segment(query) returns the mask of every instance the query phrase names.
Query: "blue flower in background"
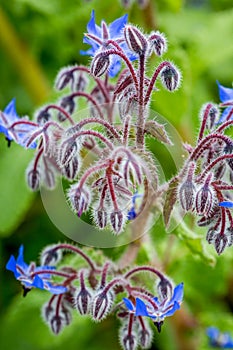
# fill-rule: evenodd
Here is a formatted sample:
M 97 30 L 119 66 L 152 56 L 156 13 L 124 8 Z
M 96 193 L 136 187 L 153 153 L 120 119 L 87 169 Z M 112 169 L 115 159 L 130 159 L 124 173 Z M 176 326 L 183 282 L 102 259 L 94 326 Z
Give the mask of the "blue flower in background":
M 218 86 L 219 90 L 219 96 L 220 100 L 222 103 L 226 103 L 230 105 L 232 105 L 226 108 L 225 109 L 221 115 L 220 120 L 219 118 L 218 124 L 224 122 L 227 116 L 233 107 L 233 93 L 233 88 L 228 88 L 223 86 L 217 81 Z M 233 117 L 231 117 L 231 120 L 233 120 Z
M 41 289 L 45 289 L 54 294 L 61 294 L 66 292 L 66 287 L 60 286 L 53 286 L 49 281 L 51 277 L 51 273 L 34 274 L 37 272 L 43 271 L 50 270 L 50 271 L 55 269 L 55 267 L 45 266 L 36 267 L 35 263 L 32 262 L 30 265 L 24 262 L 24 248 L 22 244 L 19 249 L 19 253 L 17 259 L 12 255 L 7 263 L 6 268 L 14 273 L 15 278 L 20 281 L 27 293 L 32 287 Z
M 233 208 L 233 202 L 229 201 L 222 201 L 224 202 L 220 202 L 219 205 L 220 207 Z
M 127 215 L 127 219 L 129 220 L 133 220 L 137 217 L 136 208 L 136 203 L 137 199 L 142 197 L 142 194 L 138 194 L 138 192 L 136 192 L 132 197 L 132 206 L 130 210 L 128 211 Z
M 104 49 L 108 49 L 113 46 L 106 45 L 106 42 L 110 39 L 112 39 L 118 43 L 124 51 L 124 52 L 130 60 L 135 60 L 137 57 L 129 50 L 127 46 L 123 41 L 123 29 L 127 22 L 128 16 L 127 14 L 119 18 L 114 21 L 108 26 L 106 24 L 103 20 L 100 28 L 95 22 L 95 13 L 93 9 L 91 16 L 91 18 L 87 25 L 87 30 L 88 32 L 86 36 L 83 40 L 84 43 L 91 45 L 91 47 L 86 51 L 81 50 L 80 53 L 83 55 L 87 55 L 94 56 L 99 50 Z M 120 71 L 121 67 L 121 59 L 117 56 L 111 56 L 111 63 L 109 69 L 109 76 L 113 77 Z
M 157 327 L 159 332 L 161 331 L 161 327 L 165 318 L 173 315 L 180 307 L 183 297 L 183 283 L 181 283 L 175 287 L 173 292 L 173 296 L 169 299 L 167 298 L 160 301 L 157 297 L 151 298 L 151 302 L 148 300 L 144 302 L 140 298 L 136 298 L 135 306 L 129 298 L 123 298 L 126 307 L 130 313 L 134 313 L 135 316 L 145 316 L 150 317 Z
M 6 107 L 2 113 L 0 110 L 0 133 L 4 134 L 8 142 L 14 141 L 20 145 L 24 147 L 25 147 L 27 141 L 30 136 L 31 132 L 34 131 L 37 126 L 35 125 L 28 124 L 28 120 L 24 119 L 19 117 L 16 111 L 15 102 L 15 98 L 11 100 L 11 101 Z M 17 132 L 17 128 L 14 130 L 10 130 L 11 125 L 12 125 L 16 122 L 20 121 L 24 121 L 25 120 L 25 123 L 20 124 L 19 129 Z M 35 142 L 29 147 L 32 148 L 36 148 L 37 144 Z
M 209 327 L 206 331 L 206 333 L 209 339 L 209 345 L 216 348 L 224 348 L 233 349 L 233 340 L 229 334 L 227 333 L 220 333 L 220 331 L 215 327 Z

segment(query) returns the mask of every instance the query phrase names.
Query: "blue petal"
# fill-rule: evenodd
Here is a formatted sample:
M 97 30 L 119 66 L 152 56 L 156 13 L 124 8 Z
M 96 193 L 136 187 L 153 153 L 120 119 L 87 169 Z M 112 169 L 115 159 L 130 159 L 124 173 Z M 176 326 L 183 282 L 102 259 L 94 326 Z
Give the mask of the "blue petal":
M 123 300 L 127 309 L 131 311 L 134 311 L 135 308 L 132 302 L 127 298 L 123 298 Z
M 109 68 L 109 76 L 111 77 L 115 77 L 117 75 L 121 68 L 121 63 L 119 59 L 114 59 L 113 57 L 112 62 Z
M 14 97 L 6 107 L 3 112 L 7 117 L 9 120 L 9 121 L 13 122 L 17 120 L 19 118 L 16 111 L 15 103 L 16 101 Z
M 179 309 L 180 309 L 180 305 L 179 303 L 175 301 L 173 306 L 172 309 L 171 309 L 165 313 L 163 315 L 164 319 L 166 317 L 172 316 L 175 312 L 176 311 Z
M 12 254 L 11 256 L 7 263 L 6 268 L 8 270 L 13 272 L 16 278 L 20 275 L 17 271 L 16 268 L 16 261 L 14 256 Z
M 173 296 L 171 300 L 171 301 L 175 301 L 179 303 L 181 303 L 183 299 L 183 296 L 184 292 L 183 294 L 184 285 L 185 284 L 181 283 L 174 288 Z
M 233 88 L 228 88 L 223 86 L 217 81 L 218 86 L 219 90 L 219 95 L 221 102 L 225 102 L 233 100 Z
M 218 338 L 219 334 L 219 330 L 215 327 L 209 327 L 208 329 L 207 327 L 206 333 L 208 337 L 212 340 L 216 340 Z
M 233 107 L 227 107 L 222 113 L 217 123 L 215 124 L 220 124 L 224 122 L 231 111 Z M 233 118 L 232 116 L 230 120 L 232 120 Z
M 229 201 L 222 201 L 224 202 L 220 202 L 219 205 L 221 207 L 232 208 L 233 206 L 233 202 Z
M 36 287 L 42 289 L 44 289 L 44 284 L 42 279 L 37 275 L 34 277 L 33 284 L 32 282 L 31 286 Z
M 55 294 L 62 294 L 66 292 L 67 290 L 67 288 L 63 286 L 53 286 L 52 284 L 48 283 L 45 284 L 45 289 L 49 291 L 50 293 Z
M 18 265 L 23 269 L 26 270 L 28 267 L 28 263 L 27 265 L 24 261 L 24 247 L 22 244 L 19 249 L 19 253 L 17 258 L 16 263 Z
M 144 302 L 138 298 L 136 298 L 136 307 L 135 316 L 147 316 L 151 317 L 150 316 L 147 311 L 147 308 Z
M 91 17 L 90 21 L 88 22 L 87 27 L 88 33 L 93 34 L 101 38 L 101 30 L 99 26 L 95 24 L 95 12 L 96 11 L 92 10 Z
M 115 38 L 119 37 L 122 33 L 122 30 L 126 24 L 128 19 L 128 15 L 127 14 L 119 18 L 112 22 L 109 26 L 109 30 L 110 36 L 111 38 Z

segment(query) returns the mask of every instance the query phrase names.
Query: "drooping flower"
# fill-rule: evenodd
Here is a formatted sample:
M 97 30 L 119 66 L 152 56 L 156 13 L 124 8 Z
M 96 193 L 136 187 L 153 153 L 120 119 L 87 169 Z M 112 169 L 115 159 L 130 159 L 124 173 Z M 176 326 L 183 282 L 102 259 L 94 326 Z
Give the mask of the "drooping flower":
M 183 297 L 183 283 L 181 283 L 175 287 L 171 298 L 165 298 L 161 300 L 157 297 L 152 298 L 149 300 L 144 301 L 140 298 L 136 298 L 135 306 L 130 299 L 126 298 L 123 299 L 125 303 L 126 308 L 128 309 L 130 313 L 134 313 L 135 316 L 146 316 L 151 318 L 154 323 L 157 327 L 158 331 L 160 332 L 163 322 L 165 318 L 173 315 L 180 307 Z
M 228 116 L 230 112 L 233 107 L 233 88 L 229 88 L 225 87 L 222 85 L 217 81 L 218 86 L 219 90 L 219 97 L 221 102 L 227 105 L 229 105 L 229 107 L 225 108 L 225 109 L 221 115 L 219 120 L 218 123 L 219 124 L 225 121 L 226 117 Z M 233 117 L 231 117 L 231 121 L 233 118 Z
M 20 145 L 24 147 L 25 147 L 27 141 L 30 136 L 31 132 L 34 131 L 37 126 L 35 123 L 31 123 L 27 118 L 20 118 L 17 113 L 16 110 L 15 103 L 15 99 L 14 97 L 11 101 L 2 112 L 0 110 L 0 133 L 4 134 L 8 142 L 14 141 Z M 23 122 L 18 125 L 18 128 L 11 128 L 11 126 L 15 123 L 20 121 L 21 122 Z M 35 142 L 30 145 L 30 148 L 36 148 L 37 144 Z
M 19 253 L 17 259 L 12 255 L 7 263 L 6 268 L 14 273 L 15 278 L 20 281 L 23 286 L 25 291 L 24 295 L 33 287 L 47 290 L 53 294 L 60 294 L 65 293 L 67 289 L 63 286 L 53 285 L 51 283 L 51 273 L 46 273 L 46 271 L 56 270 L 54 266 L 42 266 L 36 267 L 36 265 L 33 261 L 29 266 L 24 260 L 24 248 L 22 244 L 19 249 Z M 38 273 L 44 271 L 44 273 Z
M 209 339 L 209 342 L 210 346 L 217 348 L 224 348 L 233 349 L 233 340 L 231 336 L 227 333 L 222 333 L 215 327 L 209 327 L 208 329 L 207 327 L 206 333 Z
M 107 25 L 103 20 L 101 23 L 101 27 L 95 23 L 95 13 L 93 9 L 91 16 L 91 18 L 87 25 L 87 29 L 88 33 L 86 35 L 83 40 L 84 43 L 91 45 L 91 49 L 90 47 L 87 51 L 82 50 L 79 52 L 83 55 L 88 55 L 93 56 L 102 49 L 106 50 L 113 47 L 107 44 L 107 41 L 111 39 L 117 42 L 127 55 L 130 60 L 136 59 L 136 56 L 128 49 L 126 44 L 123 41 L 123 29 L 127 22 L 128 16 L 127 14 L 117 19 L 107 26 Z M 110 65 L 108 69 L 109 75 L 110 77 L 114 77 L 121 69 L 121 64 L 119 56 L 111 56 L 111 60 Z

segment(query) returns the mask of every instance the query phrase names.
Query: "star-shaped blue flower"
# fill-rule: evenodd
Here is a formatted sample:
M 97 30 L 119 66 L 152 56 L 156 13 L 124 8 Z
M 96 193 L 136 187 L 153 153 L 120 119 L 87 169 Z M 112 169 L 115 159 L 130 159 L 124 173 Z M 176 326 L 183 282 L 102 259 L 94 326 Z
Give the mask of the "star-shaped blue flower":
M 227 333 L 220 333 L 220 331 L 215 327 L 209 327 L 206 331 L 206 333 L 209 339 L 209 342 L 212 347 L 219 348 L 224 348 L 233 349 L 233 340 L 229 334 Z
M 86 51 L 81 50 L 80 53 L 83 55 L 88 55 L 93 56 L 102 49 L 110 48 L 111 47 L 105 43 L 110 39 L 115 40 L 120 46 L 124 51 L 127 56 L 130 60 L 135 60 L 137 57 L 129 50 L 127 46 L 123 41 L 123 29 L 127 22 L 128 16 L 127 14 L 119 18 L 112 22 L 109 26 L 102 20 L 101 27 L 95 23 L 95 13 L 93 9 L 91 16 L 91 18 L 87 25 L 88 34 L 84 37 L 83 42 L 92 46 Z M 119 72 L 121 68 L 121 64 L 119 56 L 111 56 L 111 61 L 110 66 L 108 70 L 110 77 L 114 77 Z
M 217 81 L 218 86 L 219 90 L 219 97 L 221 102 L 225 104 L 225 103 L 229 105 L 229 107 L 225 108 L 225 109 L 221 115 L 220 120 L 219 118 L 218 124 L 224 122 L 227 116 L 233 107 L 233 88 L 228 88 L 223 86 Z M 231 120 L 233 120 L 233 117 L 231 117 Z
M 7 263 L 6 268 L 7 269 L 13 272 L 16 279 L 19 280 L 26 290 L 29 290 L 34 287 L 36 288 L 43 289 L 47 290 L 53 294 L 61 294 L 67 291 L 66 287 L 62 286 L 54 286 L 49 282 L 52 274 L 48 273 L 34 274 L 37 272 L 49 270 L 55 270 L 55 267 L 48 266 L 44 266 L 36 267 L 35 263 L 30 263 L 30 265 L 24 262 L 24 248 L 22 244 L 19 249 L 19 253 L 17 259 L 12 255 Z
M 27 119 L 21 118 L 18 115 L 16 111 L 15 102 L 15 98 L 11 100 L 11 101 L 2 112 L 0 110 L 0 133 L 4 134 L 8 142 L 14 141 L 20 145 L 24 147 L 26 147 L 25 146 L 30 135 L 37 127 L 36 125 L 32 125 Z M 15 129 L 11 130 L 11 126 L 16 122 L 20 121 L 26 121 Z M 36 148 L 38 144 L 34 143 L 30 145 L 30 148 Z
M 151 302 L 148 300 L 144 302 L 144 301 L 139 298 L 136 298 L 135 306 L 129 298 L 123 298 L 126 307 L 130 313 L 134 313 L 135 316 L 146 316 L 151 318 L 157 327 L 159 332 L 161 330 L 161 326 L 165 318 L 173 315 L 180 307 L 183 297 L 183 283 L 181 283 L 174 288 L 172 297 L 161 300 L 160 301 L 157 297 L 151 298 Z

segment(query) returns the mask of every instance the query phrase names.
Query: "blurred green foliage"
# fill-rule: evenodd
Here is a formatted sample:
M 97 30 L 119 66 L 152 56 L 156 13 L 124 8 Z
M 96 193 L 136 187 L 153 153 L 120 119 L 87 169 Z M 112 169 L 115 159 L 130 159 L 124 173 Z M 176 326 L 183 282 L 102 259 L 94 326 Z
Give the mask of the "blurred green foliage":
M 80 350 L 119 349 L 117 341 L 117 322 L 113 317 L 100 324 L 92 325 L 90 320 L 76 316 L 74 321 L 59 337 L 54 337 L 43 323 L 40 316 L 40 308 L 48 296 L 47 292 L 33 291 L 23 300 L 19 294 L 19 287 L 10 273 L 5 271 L 5 264 L 10 254 L 16 252 L 21 242 L 25 245 L 26 261 L 34 260 L 44 245 L 64 239 L 63 235 L 52 225 L 43 209 L 39 195 L 31 194 L 24 183 L 24 170 L 31 157 L 31 152 L 22 150 L 19 146 L 13 144 L 9 150 L 0 134 L 0 220 L 1 250 L 0 345 L 2 349 L 34 350 L 67 348 Z M 20 42 L 18 54 L 24 55 L 26 63 L 33 61 L 33 67 L 36 67 L 38 81 L 45 82 L 45 90 L 36 95 L 25 78 L 29 72 L 27 64 L 19 68 L 16 51 L 12 53 L 13 43 L 3 44 L 3 34 L 8 34 L 7 29 L 0 23 L 0 74 L 1 78 L 0 97 L 0 108 L 3 109 L 14 96 L 17 100 L 17 109 L 19 114 L 32 116 L 34 109 L 54 97 L 52 90 L 53 81 L 59 68 L 65 65 L 76 63 L 89 63 L 89 58 L 80 56 L 79 49 L 86 49 L 82 41 L 91 10 L 95 8 L 97 24 L 104 18 L 108 23 L 125 13 L 119 2 L 112 3 L 106 0 L 99 1 L 63 0 L 1 0 L 0 9 L 13 31 L 16 42 Z M 226 86 L 231 86 L 233 50 L 232 42 L 233 24 L 233 9 L 231 0 L 187 1 L 156 0 L 151 2 L 151 16 L 158 29 L 166 34 L 169 40 L 169 48 L 166 58 L 173 60 L 181 70 L 183 75 L 182 87 L 178 92 L 171 94 L 161 89 L 153 97 L 152 108 L 170 121 L 184 140 L 190 142 L 194 141 L 198 119 L 198 112 L 202 104 L 211 100 L 218 102 L 216 79 Z M 156 258 L 150 243 L 142 247 L 137 262 L 144 263 L 152 262 L 156 259 L 177 282 L 185 281 L 185 300 L 182 307 L 187 318 L 196 320 L 192 326 L 182 329 L 172 320 L 165 325 L 161 335 L 155 336 L 153 349 L 169 350 L 184 349 L 209 349 L 205 334 L 205 327 L 214 325 L 223 330 L 233 331 L 233 276 L 232 272 L 233 262 L 231 249 L 219 258 L 200 237 L 205 235 L 204 230 L 189 233 L 183 225 L 175 229 L 175 236 L 165 234 L 161 219 L 154 226 L 152 230 L 153 243 L 157 252 Z M 147 11 L 141 11 L 135 4 L 129 11 L 129 20 L 144 28 L 147 19 Z M 105 255 L 117 258 L 124 248 L 103 251 Z M 175 171 L 174 165 L 164 163 L 162 168 L 171 176 Z M 156 149 L 156 155 L 162 159 L 164 152 Z M 151 70 L 159 61 L 155 59 L 151 64 Z

